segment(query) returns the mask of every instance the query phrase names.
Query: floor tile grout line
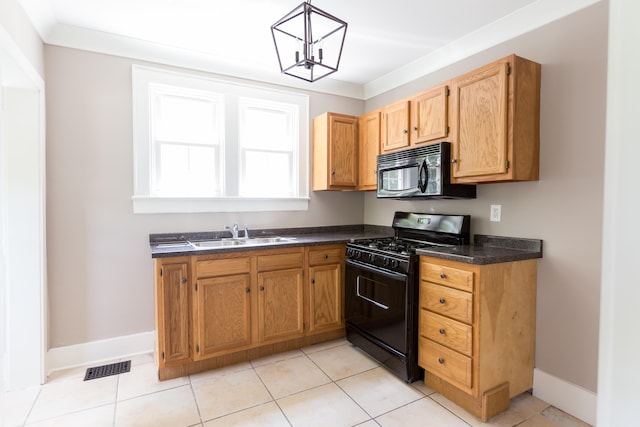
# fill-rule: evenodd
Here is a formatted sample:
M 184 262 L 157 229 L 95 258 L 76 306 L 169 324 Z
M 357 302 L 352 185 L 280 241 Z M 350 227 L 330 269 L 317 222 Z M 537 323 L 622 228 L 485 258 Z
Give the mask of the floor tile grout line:
M 378 365 L 374 368 L 368 369 L 357 374 L 355 374 L 342 378 L 335 380 L 318 365 L 314 360 L 307 356 L 311 362 L 327 376 L 333 383 L 337 387 L 366 414 L 370 417 L 368 421 L 374 420 L 370 413 L 364 409 L 359 403 L 340 386 L 337 382 L 345 379 L 346 378 L 350 378 L 356 375 L 358 375 L 364 372 L 368 372 L 379 367 Z M 331 349 L 326 349 L 329 350 Z
M 189 376 L 189 384 L 196 408 L 200 422 L 201 425 L 204 425 L 204 421 L 202 415 L 196 394 L 193 384 L 192 379 L 190 374 Z
M 116 427 L 116 420 L 118 401 L 118 394 L 120 386 L 120 374 L 118 374 L 117 377 L 116 385 L 115 398 L 113 412 L 112 427 Z
M 31 402 L 30 408 L 25 417 L 22 423 L 23 426 L 27 424 L 28 421 L 39 398 L 42 392 L 43 386 L 44 385 L 40 385 L 38 389 L 38 392 L 35 398 L 32 403 Z
M 257 368 L 252 366 L 253 369 L 255 374 L 261 382 L 271 397 L 273 402 L 274 402 L 288 423 L 291 427 L 293 427 L 293 424 L 280 405 L 273 395 L 264 381 L 257 371 L 256 369 Z M 304 352 L 301 353 L 306 356 Z M 260 365 L 263 366 L 267 366 L 265 365 Z M 278 362 L 274 362 L 272 363 L 276 363 Z
M 459 419 L 468 426 L 473 427 L 473 425 L 468 422 L 455 412 L 451 410 L 439 402 L 431 397 L 433 394 L 437 394 L 438 393 L 434 393 L 431 395 L 427 396 L 429 399 L 437 404 L 441 407 L 449 412 Z

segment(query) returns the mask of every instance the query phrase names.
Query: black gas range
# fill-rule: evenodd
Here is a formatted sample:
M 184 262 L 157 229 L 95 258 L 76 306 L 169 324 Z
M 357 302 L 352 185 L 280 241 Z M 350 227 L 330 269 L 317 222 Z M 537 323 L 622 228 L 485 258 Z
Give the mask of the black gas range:
M 470 236 L 470 216 L 396 212 L 393 221 L 394 237 L 356 240 L 347 243 L 345 281 L 345 315 L 348 340 L 384 364 L 407 382 L 413 382 L 421 377 L 422 371 L 417 364 L 418 284 L 418 260 L 417 249 L 433 246 L 452 246 L 468 244 Z

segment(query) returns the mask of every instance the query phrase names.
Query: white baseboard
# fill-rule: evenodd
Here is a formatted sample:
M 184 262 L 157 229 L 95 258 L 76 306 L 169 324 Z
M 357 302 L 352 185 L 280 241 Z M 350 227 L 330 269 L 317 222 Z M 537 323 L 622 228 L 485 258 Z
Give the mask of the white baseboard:
M 96 341 L 81 344 L 49 349 L 46 356 L 46 367 L 47 375 L 53 372 L 80 366 L 89 365 L 121 358 L 152 352 L 154 347 L 156 336 L 156 331 L 150 331 L 131 335 Z
M 593 426 L 596 424 L 597 394 L 591 391 L 546 373 L 538 369 L 534 369 L 534 378 L 533 395 L 561 410 L 572 415 Z

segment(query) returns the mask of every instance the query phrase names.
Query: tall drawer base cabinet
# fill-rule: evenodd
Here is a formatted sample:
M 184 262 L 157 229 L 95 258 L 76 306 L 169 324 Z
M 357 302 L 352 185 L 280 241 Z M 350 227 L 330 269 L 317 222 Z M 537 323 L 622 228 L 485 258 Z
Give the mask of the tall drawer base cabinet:
M 419 365 L 425 369 L 425 384 L 484 421 L 508 409 L 510 399 L 532 388 L 534 367 L 537 264 L 536 259 L 483 265 L 476 265 L 422 256 L 420 266 Z

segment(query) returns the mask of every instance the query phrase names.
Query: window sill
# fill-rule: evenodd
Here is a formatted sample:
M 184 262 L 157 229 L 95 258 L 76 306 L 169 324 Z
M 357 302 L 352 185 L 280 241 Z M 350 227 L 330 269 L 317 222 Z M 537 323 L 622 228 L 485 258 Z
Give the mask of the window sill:
M 275 198 L 232 198 L 162 197 L 132 196 L 134 214 L 179 213 L 249 212 L 274 211 L 304 211 L 308 210 L 309 197 L 291 198 L 283 198 L 279 199 Z

